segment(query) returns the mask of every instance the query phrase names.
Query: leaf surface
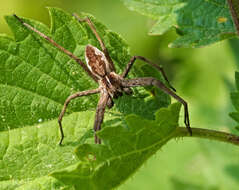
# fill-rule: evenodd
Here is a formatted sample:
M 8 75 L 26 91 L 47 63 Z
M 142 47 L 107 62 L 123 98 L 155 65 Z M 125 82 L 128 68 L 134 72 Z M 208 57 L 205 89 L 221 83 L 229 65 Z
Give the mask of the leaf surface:
M 125 118 L 126 126 L 122 127 L 117 125 L 112 127 L 106 127 L 98 133 L 100 138 L 104 141 L 105 145 L 85 144 L 81 145 L 75 150 L 78 157 L 82 162 L 78 163 L 75 167 L 71 167 L 58 172 L 55 172 L 51 175 L 67 184 L 73 184 L 78 189 L 97 189 L 95 190 L 111 189 L 117 186 L 126 180 L 130 176 L 151 156 L 164 145 L 167 141 L 171 139 L 174 131 L 178 125 L 178 116 L 181 105 L 177 103 L 168 108 L 163 108 L 156 112 L 156 120 L 146 120 L 141 117 L 134 115 L 130 115 Z
M 179 36 L 181 36 L 168 46 L 173 47 L 199 47 L 204 46 L 226 39 L 231 38 L 236 36 L 236 31 L 230 12 L 228 5 L 226 0 L 123 0 L 124 4 L 131 10 L 136 11 L 151 18 L 155 20 L 156 22 L 148 34 L 153 35 L 160 35 L 172 28 L 175 28 Z

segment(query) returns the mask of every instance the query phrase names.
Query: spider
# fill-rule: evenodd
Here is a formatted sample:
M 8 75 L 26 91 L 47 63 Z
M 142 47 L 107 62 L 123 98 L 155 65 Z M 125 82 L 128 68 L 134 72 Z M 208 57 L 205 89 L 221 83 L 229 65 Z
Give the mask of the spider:
M 131 87 L 144 86 L 153 86 L 158 87 L 184 105 L 184 122 L 191 136 L 192 132 L 190 126 L 188 109 L 187 102 L 182 98 L 175 93 L 176 91 L 170 84 L 162 67 L 158 65 L 153 63 L 147 59 L 141 56 L 133 56 L 130 60 L 122 74 L 117 74 L 115 67 L 107 49 L 104 44 L 97 31 L 93 23 L 89 17 L 82 19 L 76 14 L 72 15 L 80 22 L 86 22 L 94 34 L 100 45 L 102 51 L 92 45 L 88 44 L 85 49 L 85 54 L 86 64 L 80 59 L 72 53 L 64 48 L 58 44 L 52 39 L 39 31 L 30 25 L 26 23 L 20 18 L 14 14 L 15 17 L 26 27 L 30 30 L 36 33 L 66 54 L 77 62 L 94 81 L 98 83 L 99 87 L 96 89 L 87 90 L 78 92 L 69 96 L 65 101 L 63 108 L 59 116 L 58 120 L 61 136 L 59 144 L 61 145 L 64 138 L 64 134 L 62 126 L 62 119 L 66 111 L 68 105 L 70 101 L 78 97 L 90 95 L 100 93 L 100 98 L 97 105 L 94 124 L 95 138 L 95 144 L 101 144 L 101 140 L 95 133 L 101 129 L 101 125 L 103 121 L 105 109 L 107 107 L 112 108 L 114 104 L 113 100 L 123 95 L 123 94 L 130 95 L 133 93 Z M 132 67 L 136 59 L 143 61 L 148 64 L 159 70 L 167 83 L 168 83 L 169 87 L 168 87 L 163 83 L 159 80 L 152 77 L 145 77 L 130 79 L 126 79 L 126 78 Z

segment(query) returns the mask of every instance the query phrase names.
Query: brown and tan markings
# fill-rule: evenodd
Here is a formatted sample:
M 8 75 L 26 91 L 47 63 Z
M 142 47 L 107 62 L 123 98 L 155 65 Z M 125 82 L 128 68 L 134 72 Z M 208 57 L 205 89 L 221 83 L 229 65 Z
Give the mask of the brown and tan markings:
M 99 76 L 99 78 L 103 77 L 107 74 L 107 70 L 109 70 L 109 68 L 106 70 L 108 64 L 109 64 L 106 58 L 102 52 L 95 47 L 90 45 L 87 45 L 86 47 L 85 54 L 86 62 L 89 68 L 95 75 Z

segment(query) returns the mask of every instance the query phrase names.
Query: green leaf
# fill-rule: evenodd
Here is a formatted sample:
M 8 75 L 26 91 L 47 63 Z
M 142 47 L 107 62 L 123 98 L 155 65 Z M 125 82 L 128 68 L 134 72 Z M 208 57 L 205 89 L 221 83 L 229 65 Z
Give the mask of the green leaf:
M 112 187 L 120 184 L 136 171 L 143 163 L 165 143 L 169 140 L 171 134 L 177 125 L 180 104 L 174 104 L 169 109 L 163 108 L 170 104 L 169 96 L 157 89 L 151 88 L 135 88 L 133 96 L 124 96 L 116 100 L 114 108 L 106 111 L 103 128 L 98 134 L 104 140 L 104 145 L 94 145 L 92 129 L 96 104 L 98 99 L 98 95 L 83 97 L 70 102 L 66 115 L 63 119 L 63 126 L 66 137 L 62 147 L 58 146 L 60 135 L 57 119 L 66 98 L 72 93 L 88 89 L 96 88 L 97 84 L 90 78 L 86 74 L 78 64 L 33 32 L 28 30 L 14 16 L 7 16 L 6 19 L 16 39 L 4 35 L 0 35 L 0 176 L 0 190 L 37 189 L 41 190 L 52 189 L 75 189 L 79 187 L 85 189 L 104 188 L 105 184 L 101 177 L 97 181 L 97 176 L 104 172 L 110 182 Z M 84 60 L 84 54 L 85 46 L 89 43 L 99 48 L 99 44 L 92 32 L 86 24 L 82 24 L 77 21 L 69 14 L 57 8 L 49 8 L 51 19 L 51 30 L 43 24 L 33 20 L 22 18 L 29 24 L 51 37 L 58 43 Z M 123 70 L 130 58 L 129 49 L 124 40 L 117 34 L 109 30 L 92 16 L 88 15 L 92 20 L 106 45 L 119 73 Z M 144 76 L 150 75 L 162 79 L 159 73 L 143 65 L 131 73 L 132 78 L 138 73 Z M 97 158 L 92 157 L 87 159 L 89 152 L 93 152 Z M 123 165 L 128 160 L 135 165 L 127 165 Z M 94 180 L 89 177 L 81 178 L 81 176 L 91 176 L 93 171 Z M 114 171 L 119 171 L 119 177 L 115 176 Z M 124 146 L 126 143 L 132 143 L 132 146 Z M 113 157 L 118 159 L 107 162 Z M 121 165 L 116 164 L 122 159 Z M 137 152 L 132 150 L 133 145 Z M 112 147 L 116 148 L 114 153 Z M 106 163 L 111 163 L 109 167 Z
M 236 37 L 236 31 L 230 12 L 228 5 L 226 0 L 167 0 L 123 0 L 124 4 L 131 10 L 136 11 L 153 19 L 157 21 L 156 22 L 149 33 L 151 35 L 160 35 L 172 28 L 175 28 L 177 32 L 180 37 L 173 42 L 173 43 L 168 46 L 173 47 L 199 47 L 211 44 L 229 38 Z
M 150 120 L 146 120 L 136 115 L 130 115 L 125 118 L 127 127 L 118 126 L 107 127 L 100 131 L 98 134 L 105 144 L 106 145 L 84 144 L 79 146 L 76 151 L 77 156 L 83 162 L 80 162 L 74 166 L 51 174 L 53 176 L 67 184 L 74 185 L 78 189 L 97 189 L 95 190 L 111 189 L 119 185 L 135 172 L 143 163 L 167 142 L 178 125 L 178 116 L 181 105 L 179 103 L 173 104 L 168 108 L 161 108 L 156 114 L 156 118 L 154 121 Z
M 65 131 L 67 137 L 63 147 L 56 145 L 59 141 L 59 130 L 56 119 L 54 120 L 40 124 L 3 132 L 0 133 L 0 189 L 4 190 L 27 189 L 59 189 L 65 186 L 63 183 L 49 176 L 49 173 L 76 163 L 79 159 L 72 153 L 77 145 L 77 141 L 87 129 L 92 128 L 93 114 L 89 111 L 87 112 L 75 113 L 65 117 L 64 120 L 63 125 L 69 129 Z M 80 117 L 81 122 L 78 122 Z

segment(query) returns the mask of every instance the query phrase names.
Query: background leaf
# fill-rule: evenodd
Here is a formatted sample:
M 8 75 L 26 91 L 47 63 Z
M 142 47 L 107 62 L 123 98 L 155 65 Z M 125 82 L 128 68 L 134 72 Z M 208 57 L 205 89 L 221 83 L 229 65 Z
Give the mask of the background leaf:
M 66 97 L 75 92 L 93 88 L 97 86 L 83 71 L 79 65 L 34 33 L 26 29 L 12 16 L 7 16 L 6 19 L 14 34 L 15 40 L 2 34 L 0 38 L 0 137 L 0 189 L 73 189 L 77 187 L 75 179 L 69 179 L 66 184 L 62 173 L 54 172 L 61 170 L 66 173 L 76 170 L 78 176 L 91 172 L 92 164 L 85 159 L 80 152 L 84 150 L 88 153 L 91 147 L 97 146 L 82 143 L 93 143 L 93 135 L 92 131 L 94 112 L 98 95 L 81 98 L 71 103 L 68 109 L 68 115 L 63 120 L 63 125 L 66 135 L 63 148 L 57 145 L 60 138 L 58 128 L 57 119 Z M 146 92 L 145 88 L 136 88 L 132 97 L 123 96 L 116 101 L 114 109 L 107 111 L 104 123 L 105 129 L 98 134 L 107 142 L 105 150 L 103 145 L 94 149 L 96 154 L 102 150 L 106 152 L 97 162 L 103 162 L 115 153 L 111 152 L 110 146 L 118 146 L 108 135 L 120 132 L 127 134 L 129 138 L 136 138 L 129 129 L 138 131 L 140 127 L 144 128 L 151 124 L 159 129 L 159 134 L 148 140 L 147 147 L 158 141 L 158 146 L 153 147 L 138 163 L 120 178 L 111 177 L 112 186 L 118 185 L 130 175 L 151 155 L 167 141 L 170 134 L 177 125 L 179 105 L 174 105 L 171 111 L 163 109 L 155 117 L 154 113 L 161 107 L 169 106 L 170 102 L 169 97 L 157 89 L 149 88 Z M 100 47 L 94 36 L 87 26 L 79 23 L 70 15 L 59 9 L 49 8 L 51 19 L 51 32 L 44 24 L 28 19 L 23 20 L 51 37 L 60 44 L 83 60 L 85 47 L 88 43 Z M 130 58 L 128 46 L 117 34 L 110 31 L 103 25 L 89 15 L 92 19 L 110 52 L 118 71 L 120 73 Z M 141 63 L 131 76 L 137 73 L 145 75 L 152 75 L 161 79 L 159 73 L 152 71 Z M 142 134 L 137 134 L 143 140 L 148 137 L 149 133 Z M 100 181 L 96 181 L 98 189 L 105 186 Z M 75 156 L 74 150 L 78 145 L 82 145 L 77 149 L 79 158 Z M 140 139 L 136 144 L 141 152 Z M 51 173 L 56 176 L 60 181 L 48 175 Z M 118 147 L 118 156 L 124 152 Z M 81 185 L 87 186 L 88 182 L 84 181 Z M 109 167 L 109 172 L 116 168 Z M 87 149 L 83 149 L 84 146 L 91 146 Z M 141 119 L 142 116 L 151 120 Z M 137 121 L 139 125 L 131 124 Z M 156 123 L 160 118 L 160 123 Z M 131 143 L 132 139 L 127 139 Z M 146 126 L 142 125 L 140 121 Z
M 236 30 L 234 26 L 227 2 L 226 0 L 207 0 L 209 1 L 201 0 L 123 0 L 124 4 L 131 10 L 137 11 L 141 14 L 148 16 L 156 20 L 156 22 L 149 33 L 151 35 L 160 35 L 172 28 L 175 28 L 177 32 L 180 37 L 173 42 L 169 47 L 199 47 L 211 44 L 221 40 L 236 37 Z

